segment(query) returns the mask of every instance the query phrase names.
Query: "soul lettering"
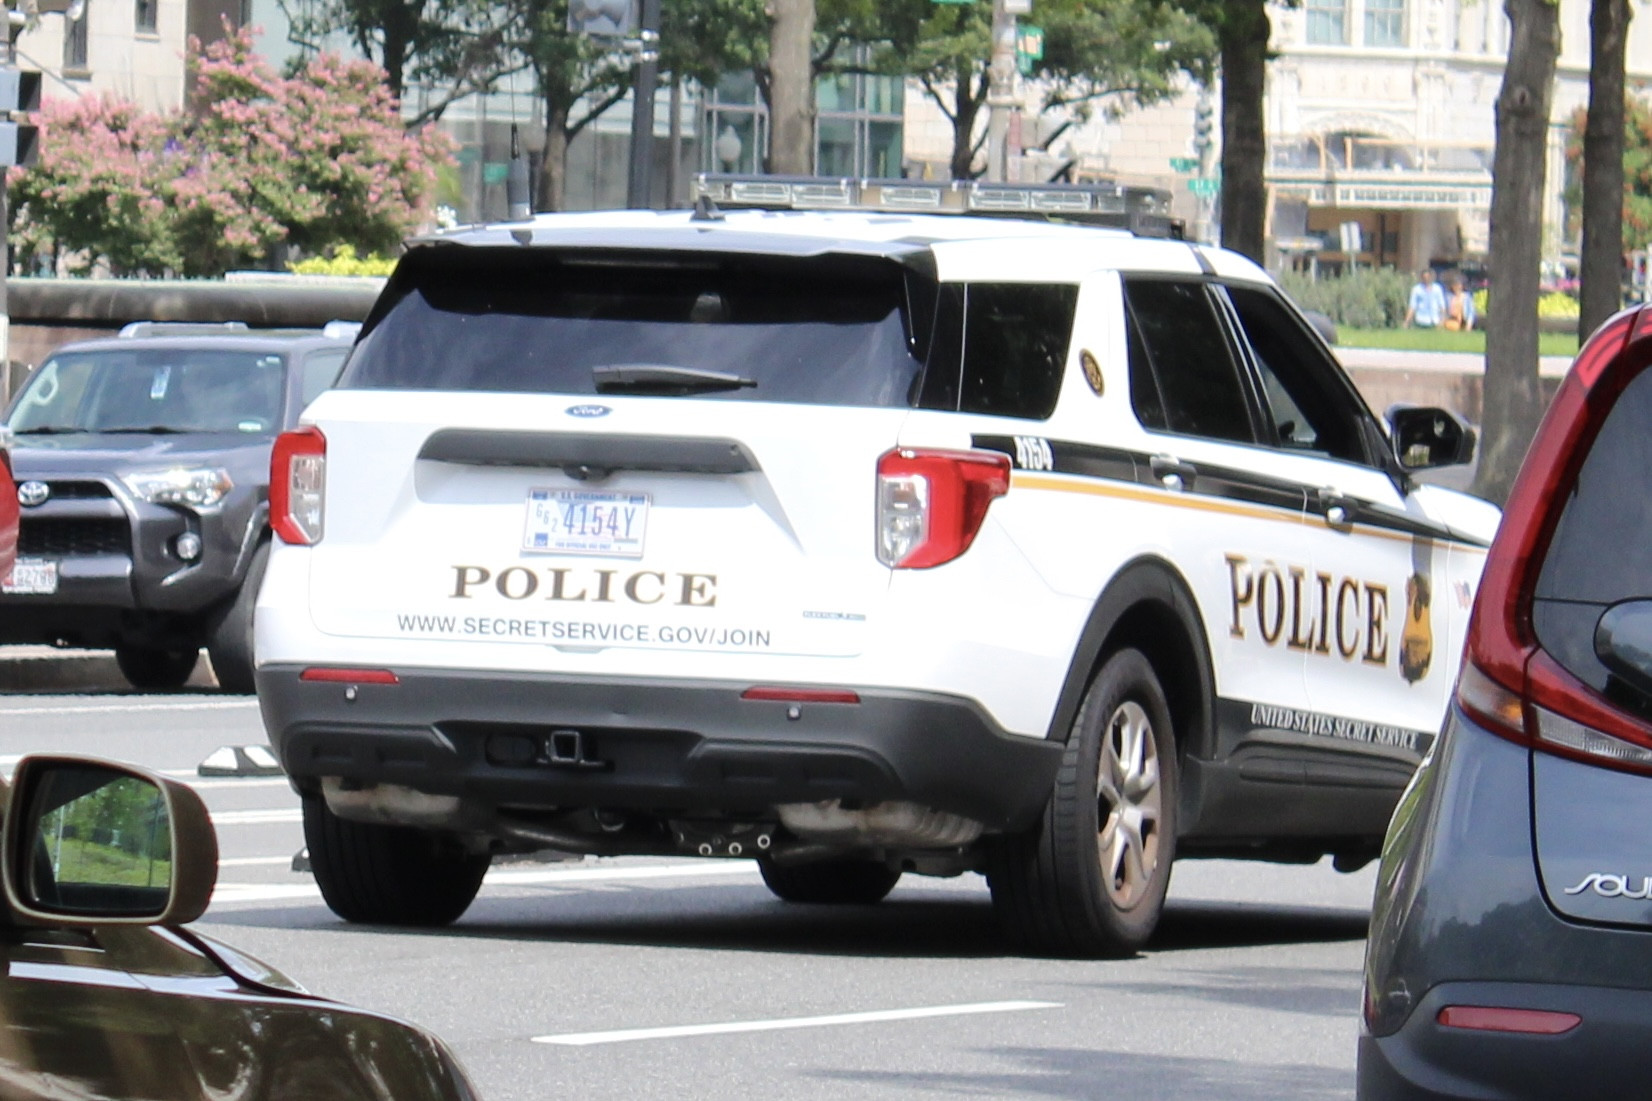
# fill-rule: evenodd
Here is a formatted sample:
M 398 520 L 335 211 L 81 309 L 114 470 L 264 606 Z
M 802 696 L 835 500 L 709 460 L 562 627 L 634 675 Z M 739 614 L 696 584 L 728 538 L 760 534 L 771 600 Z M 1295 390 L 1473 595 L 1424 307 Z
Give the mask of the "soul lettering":
M 1386 585 L 1310 570 L 1301 566 L 1266 561 L 1254 564 L 1245 555 L 1225 554 L 1230 578 L 1231 606 L 1230 637 L 1244 639 L 1251 628 L 1269 645 L 1285 644 L 1288 648 L 1378 665 L 1387 664 L 1389 645 L 1389 593 Z

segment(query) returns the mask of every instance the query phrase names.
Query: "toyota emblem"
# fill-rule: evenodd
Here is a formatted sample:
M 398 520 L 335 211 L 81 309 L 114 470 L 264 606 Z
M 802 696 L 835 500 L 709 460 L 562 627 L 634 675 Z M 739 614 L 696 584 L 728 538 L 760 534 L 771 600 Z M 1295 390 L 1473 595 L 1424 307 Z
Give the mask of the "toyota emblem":
M 34 480 L 21 483 L 17 488 L 18 500 L 23 507 L 36 507 L 44 503 L 50 495 L 50 487 L 46 482 Z

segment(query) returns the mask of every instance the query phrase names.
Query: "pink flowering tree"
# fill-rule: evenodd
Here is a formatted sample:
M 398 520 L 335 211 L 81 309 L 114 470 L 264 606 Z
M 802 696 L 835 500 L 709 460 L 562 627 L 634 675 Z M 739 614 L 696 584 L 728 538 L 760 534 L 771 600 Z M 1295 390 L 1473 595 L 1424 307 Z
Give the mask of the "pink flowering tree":
M 110 97 L 90 96 L 76 100 L 47 102 L 37 117 L 44 140 L 39 162 L 32 169 L 10 169 L 11 244 L 19 269 L 28 271 L 40 261 L 64 257 L 72 270 L 84 271 L 100 261 L 117 275 L 154 273 L 182 267 L 165 194 L 172 173 L 168 128 L 162 116 L 144 113 L 135 106 Z
M 73 267 L 102 264 L 118 274 L 212 276 L 232 268 L 266 266 L 284 248 L 312 255 L 346 244 L 364 253 L 390 251 L 429 214 L 438 165 L 453 158 L 449 141 L 430 127 L 406 130 L 377 66 L 323 55 L 284 78 L 253 53 L 250 34 L 240 30 L 204 48 L 191 41 L 192 110 L 152 116 L 113 100 L 51 104 L 41 113 L 41 162 L 12 176 L 19 200 L 13 222 L 21 265 L 33 256 L 69 256 Z

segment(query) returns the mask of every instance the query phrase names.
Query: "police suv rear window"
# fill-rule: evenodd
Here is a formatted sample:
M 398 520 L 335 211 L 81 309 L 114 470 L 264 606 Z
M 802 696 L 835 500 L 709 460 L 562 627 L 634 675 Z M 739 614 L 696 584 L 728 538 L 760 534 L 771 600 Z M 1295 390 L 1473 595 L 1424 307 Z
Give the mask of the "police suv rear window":
M 523 249 L 437 247 L 424 257 L 408 256 L 371 320 L 339 385 L 358 388 L 564 393 L 670 393 L 698 398 L 874 406 L 910 406 L 922 368 L 922 354 L 909 336 L 907 272 L 889 261 L 854 257 L 659 256 L 594 253 L 569 256 Z

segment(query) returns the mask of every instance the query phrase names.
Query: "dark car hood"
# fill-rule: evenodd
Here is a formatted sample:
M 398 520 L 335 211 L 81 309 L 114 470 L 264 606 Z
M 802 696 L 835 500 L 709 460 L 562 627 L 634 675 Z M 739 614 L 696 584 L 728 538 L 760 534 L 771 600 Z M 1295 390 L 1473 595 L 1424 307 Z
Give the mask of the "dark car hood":
M 128 954 L 110 942 L 110 952 L 63 953 L 48 945 L 0 948 L 0 1097 L 60 1101 L 225 1101 L 476 1101 L 470 1084 L 443 1044 L 428 1032 L 392 1018 L 319 999 L 248 988 L 197 959 L 168 968 L 153 945 L 145 946 L 144 971 L 126 971 L 111 957 Z M 146 931 L 119 934 L 123 940 L 141 938 Z
M 267 435 L 220 433 L 149 434 L 88 432 L 58 435 L 17 435 L 12 446 L 12 459 L 17 480 L 74 475 L 116 475 L 127 470 L 147 470 L 177 465 L 226 466 L 234 470 L 262 467 L 266 469 L 274 438 Z

